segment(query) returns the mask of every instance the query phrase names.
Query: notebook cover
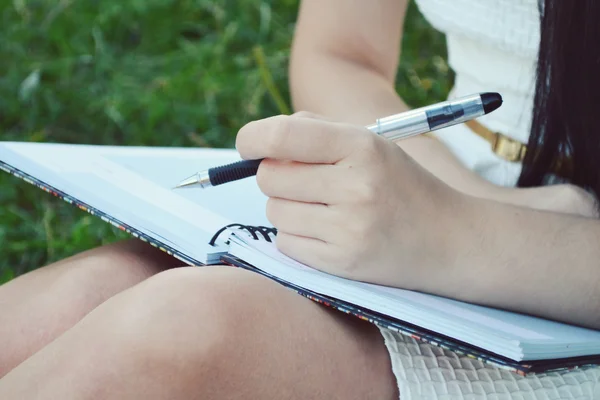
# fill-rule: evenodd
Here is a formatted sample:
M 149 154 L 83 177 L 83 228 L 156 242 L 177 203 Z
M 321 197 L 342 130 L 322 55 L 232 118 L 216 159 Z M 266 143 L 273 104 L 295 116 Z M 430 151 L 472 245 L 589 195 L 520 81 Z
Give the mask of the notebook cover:
M 492 366 L 510 371 L 522 376 L 545 372 L 565 371 L 581 368 L 588 368 L 600 365 L 600 355 L 596 356 L 526 362 L 518 362 L 446 336 L 427 330 L 406 322 L 389 317 L 373 311 L 361 308 L 353 304 L 311 291 L 281 279 L 265 272 L 237 257 L 227 254 L 220 258 L 226 264 L 256 272 L 289 288 L 301 295 L 311 300 L 326 306 L 356 317 L 360 319 L 400 333 L 420 341 L 475 359 Z
M 472 358 L 479 360 L 495 367 L 504 369 L 522 375 L 553 371 L 565 371 L 578 368 L 594 367 L 600 365 L 600 355 L 596 356 L 567 359 L 561 359 L 519 363 L 501 356 L 456 340 L 449 338 L 402 321 L 393 319 L 375 312 L 360 308 L 352 304 L 322 295 L 282 280 L 263 271 L 232 255 L 224 255 L 221 260 L 226 264 L 250 270 L 261 274 L 295 291 L 299 294 L 325 306 L 331 307 L 369 322 L 395 331 L 420 341 Z M 71 196 L 0 160 L 0 169 L 5 171 L 80 209 L 109 223 L 121 230 L 157 248 L 189 265 L 203 266 L 204 264 L 124 223 L 117 219 Z

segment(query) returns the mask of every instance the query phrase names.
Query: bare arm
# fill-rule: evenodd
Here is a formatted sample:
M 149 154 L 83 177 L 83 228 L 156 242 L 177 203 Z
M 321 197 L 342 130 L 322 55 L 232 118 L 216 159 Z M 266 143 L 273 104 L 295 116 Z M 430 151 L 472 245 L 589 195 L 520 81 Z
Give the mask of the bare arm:
M 376 2 L 364 2 L 360 0 L 335 0 L 324 2 L 317 0 L 302 0 L 292 50 L 290 69 L 290 84 L 293 103 L 296 109 L 316 112 L 340 120 L 364 125 L 372 122 L 377 117 L 403 111 L 408 109 L 394 90 L 394 80 L 398 63 L 403 24 L 407 4 L 407 0 L 384 0 Z
M 364 125 L 370 124 L 377 118 L 409 109 L 395 91 L 394 82 L 399 59 L 403 26 L 408 1 L 404 0 L 382 0 L 375 2 L 356 0 L 302 0 L 292 50 L 290 69 L 290 84 L 293 103 L 296 110 L 309 111 L 329 117 L 335 120 Z M 496 186 L 485 180 L 463 166 L 441 142 L 422 136 L 398 142 L 399 146 L 420 164 L 451 187 L 470 195 L 528 207 L 585 215 L 593 215 L 593 209 L 586 195 L 576 188 L 567 186 L 518 190 Z
M 422 289 L 466 301 L 503 308 L 593 328 L 600 329 L 600 224 L 598 220 L 511 206 L 481 199 L 472 199 L 467 202 L 464 213 L 455 220 L 456 226 L 448 227 L 447 240 L 451 241 L 456 251 L 452 260 L 448 259 L 444 284 Z

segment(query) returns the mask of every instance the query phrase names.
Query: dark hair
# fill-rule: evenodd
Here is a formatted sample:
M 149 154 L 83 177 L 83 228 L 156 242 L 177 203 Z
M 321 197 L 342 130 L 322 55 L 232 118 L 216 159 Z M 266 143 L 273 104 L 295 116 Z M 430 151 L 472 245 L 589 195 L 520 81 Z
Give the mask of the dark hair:
M 551 174 L 559 175 L 563 180 L 583 188 L 600 198 L 600 93 L 600 0 L 540 0 L 541 30 L 532 125 L 528 147 L 518 185 L 522 187 L 544 185 Z

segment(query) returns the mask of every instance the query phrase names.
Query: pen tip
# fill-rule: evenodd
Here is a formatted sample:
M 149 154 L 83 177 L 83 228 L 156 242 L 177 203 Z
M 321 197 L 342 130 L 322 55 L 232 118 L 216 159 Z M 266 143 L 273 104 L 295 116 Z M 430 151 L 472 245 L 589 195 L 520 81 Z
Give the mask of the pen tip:
M 198 176 L 197 174 L 194 175 L 182 181 L 174 187 L 171 189 L 176 189 L 190 186 L 197 185 L 199 181 Z

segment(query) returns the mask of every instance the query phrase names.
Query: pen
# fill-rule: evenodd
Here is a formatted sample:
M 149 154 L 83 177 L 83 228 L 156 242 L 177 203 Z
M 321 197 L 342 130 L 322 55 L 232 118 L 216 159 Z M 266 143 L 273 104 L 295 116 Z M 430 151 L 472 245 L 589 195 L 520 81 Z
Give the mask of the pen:
M 392 141 L 409 137 L 458 124 L 492 112 L 501 106 L 502 100 L 500 94 L 491 92 L 471 95 L 415 109 L 376 120 L 374 124 L 367 126 L 369 130 Z M 211 168 L 197 173 L 179 183 L 175 188 L 190 187 L 206 188 L 246 178 L 255 175 L 262 159 L 256 160 L 244 160 L 226 165 Z

